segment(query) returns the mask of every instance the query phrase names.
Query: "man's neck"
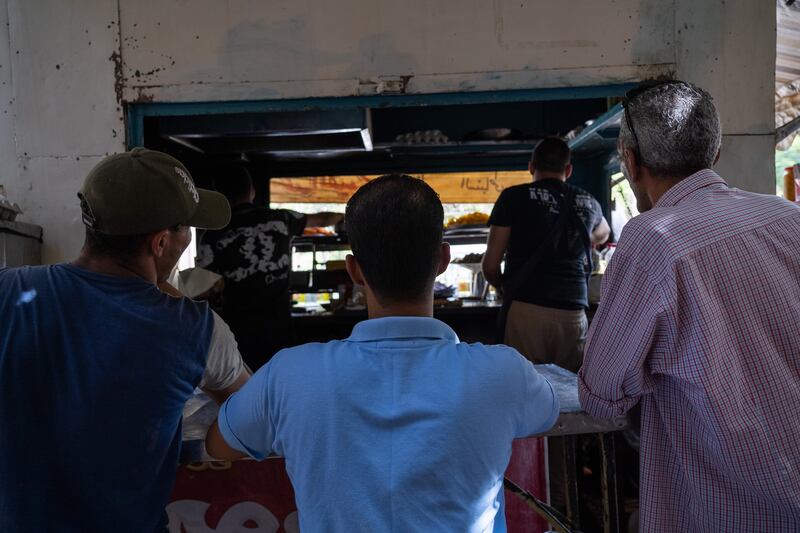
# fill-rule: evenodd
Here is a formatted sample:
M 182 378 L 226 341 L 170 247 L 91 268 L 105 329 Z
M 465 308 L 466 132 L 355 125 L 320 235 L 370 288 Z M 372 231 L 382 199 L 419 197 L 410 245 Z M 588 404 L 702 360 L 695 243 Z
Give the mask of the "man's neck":
M 367 291 L 367 302 L 368 318 L 372 319 L 396 316 L 415 317 L 433 317 L 433 295 L 431 294 L 428 299 L 412 302 L 403 302 L 387 303 L 381 304 L 370 291 Z
M 91 272 L 122 278 L 138 278 L 155 284 L 157 281 L 157 275 L 154 268 L 150 267 L 142 261 L 130 261 L 115 257 L 92 253 L 84 247 L 81 251 L 80 256 L 70 263 L 75 266 Z
M 650 173 L 648 181 L 647 193 L 652 205 L 655 206 L 660 199 L 666 192 L 684 179 L 690 175 L 679 177 L 656 177 L 651 174 Z
M 543 172 L 538 171 L 533 174 L 533 181 L 535 182 L 544 180 L 549 179 L 556 179 L 562 181 L 566 181 L 566 177 L 563 173 Z

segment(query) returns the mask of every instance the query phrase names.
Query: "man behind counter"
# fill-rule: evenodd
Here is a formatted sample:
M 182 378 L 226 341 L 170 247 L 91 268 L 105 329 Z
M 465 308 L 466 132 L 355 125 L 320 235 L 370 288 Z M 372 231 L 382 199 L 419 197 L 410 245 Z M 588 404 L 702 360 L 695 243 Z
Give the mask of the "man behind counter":
M 229 219 L 229 208 L 223 196 L 196 188 L 184 165 L 166 154 L 141 149 L 105 158 L 90 172 L 79 195 L 86 229 L 86 241 L 77 260 L 68 264 L 0 270 L 0 531 L 7 532 L 163 532 L 167 526 L 164 509 L 174 482 L 181 439 L 181 417 L 184 404 L 198 384 L 220 403 L 249 378 L 228 327 L 205 305 L 159 292 L 156 283 L 164 281 L 190 240 L 189 226 L 220 228 Z
M 575 372 L 580 367 L 588 323 L 585 310 L 588 306 L 588 293 L 585 264 L 591 244 L 602 244 L 608 239 L 610 231 L 597 200 L 584 190 L 566 183 L 572 172 L 570 149 L 562 139 L 546 137 L 535 146 L 529 166 L 533 183 L 514 186 L 503 191 L 495 204 L 489 221 L 490 232 L 483 261 L 484 276 L 491 284 L 503 289 L 506 318 L 502 333 L 505 343 L 517 349 L 528 358 L 537 363 L 553 363 Z M 506 260 L 505 272 L 501 273 L 500 268 L 504 255 Z
M 504 531 L 503 474 L 509 462 L 512 439 L 542 432 L 552 426 L 558 416 L 558 401 L 549 383 L 534 370 L 533 365 L 510 347 L 460 343 L 453 330 L 433 317 L 433 279 L 446 269 L 450 259 L 449 246 L 442 242 L 443 208 L 435 192 L 423 181 L 403 175 L 388 175 L 362 186 L 348 202 L 345 223 L 354 255 L 347 256 L 347 269 L 354 282 L 366 289 L 369 319 L 356 325 L 349 339 L 321 344 L 310 344 L 281 351 L 221 408 L 218 421 L 209 431 L 206 447 L 212 456 L 223 458 L 252 457 L 260 460 L 272 453 L 286 457 L 286 466 L 295 490 L 302 532 L 452 531 Z
M 342 213 L 328 213 L 304 214 L 289 210 L 264 208 L 253 205 L 255 191 L 250 174 L 246 168 L 237 165 L 229 169 L 225 176 L 217 179 L 217 187 L 228 199 L 232 207 L 231 222 L 223 230 L 206 232 L 201 238 L 198 250 L 197 265 L 222 275 L 225 280 L 223 303 L 223 316 L 235 335 L 246 363 L 254 370 L 266 363 L 277 351 L 296 343 L 291 317 L 290 282 L 290 249 L 292 237 L 301 235 L 305 227 L 337 225 L 342 219 Z

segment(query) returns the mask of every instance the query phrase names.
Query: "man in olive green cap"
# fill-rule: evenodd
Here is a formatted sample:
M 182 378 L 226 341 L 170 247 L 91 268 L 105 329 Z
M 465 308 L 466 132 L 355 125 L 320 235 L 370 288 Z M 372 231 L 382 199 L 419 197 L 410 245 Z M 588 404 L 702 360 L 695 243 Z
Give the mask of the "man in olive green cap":
M 190 241 L 189 226 L 207 229 L 217 229 L 225 226 L 230 219 L 230 208 L 225 197 L 215 192 L 196 188 L 186 168 L 177 160 L 166 154 L 140 148 L 136 148 L 129 152 L 113 155 L 100 162 L 88 175 L 79 196 L 86 229 L 86 242 L 76 265 L 90 268 L 98 262 L 103 263 L 100 269 L 129 272 L 132 267 L 142 278 L 160 282 L 165 280 Z M 126 259 L 125 264 L 120 264 L 119 258 Z
M 105 158 L 90 172 L 78 194 L 86 230 L 85 245 L 73 263 L 0 270 L 0 454 L 0 531 L 99 531 L 136 532 L 165 531 L 165 507 L 174 481 L 181 441 L 181 418 L 183 405 L 198 385 L 219 403 L 245 383 L 249 377 L 229 328 L 204 303 L 168 296 L 156 287 L 165 280 L 192 237 L 188 227 L 219 228 L 227 224 L 231 211 L 225 198 L 217 193 L 196 188 L 186 167 L 169 155 L 139 148 Z

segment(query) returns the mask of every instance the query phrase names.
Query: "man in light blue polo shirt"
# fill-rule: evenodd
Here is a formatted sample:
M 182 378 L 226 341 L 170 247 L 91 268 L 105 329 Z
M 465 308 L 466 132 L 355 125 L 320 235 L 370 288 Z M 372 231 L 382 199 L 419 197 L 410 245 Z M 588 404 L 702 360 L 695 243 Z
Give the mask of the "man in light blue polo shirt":
M 347 270 L 356 284 L 362 285 L 367 293 L 369 320 L 357 324 L 348 340 L 310 344 L 282 350 L 221 407 L 218 420 L 209 431 L 206 447 L 212 456 L 230 459 L 249 456 L 260 460 L 271 454 L 283 455 L 295 490 L 302 532 L 506 531 L 503 510 L 503 475 L 510 459 L 512 439 L 542 432 L 553 426 L 558 414 L 558 401 L 550 384 L 535 371 L 531 363 L 509 347 L 461 343 L 449 326 L 432 318 L 434 278 L 450 263 L 449 245 L 442 242 L 443 210 L 437 194 L 423 181 L 404 175 L 388 175 L 362 186 L 348 202 L 345 223 L 354 255 L 347 256 Z

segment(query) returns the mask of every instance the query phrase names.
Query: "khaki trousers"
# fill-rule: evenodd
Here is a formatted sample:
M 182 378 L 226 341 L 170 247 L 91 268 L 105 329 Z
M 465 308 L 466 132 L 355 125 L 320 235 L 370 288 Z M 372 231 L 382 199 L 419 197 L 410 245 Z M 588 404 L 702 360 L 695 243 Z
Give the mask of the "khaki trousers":
M 584 310 L 568 310 L 545 307 L 517 301 L 513 301 L 509 310 L 506 323 L 504 339 L 505 344 L 515 348 L 523 355 L 534 363 L 552 363 L 576 373 L 582 363 L 584 346 L 588 327 L 588 321 Z

